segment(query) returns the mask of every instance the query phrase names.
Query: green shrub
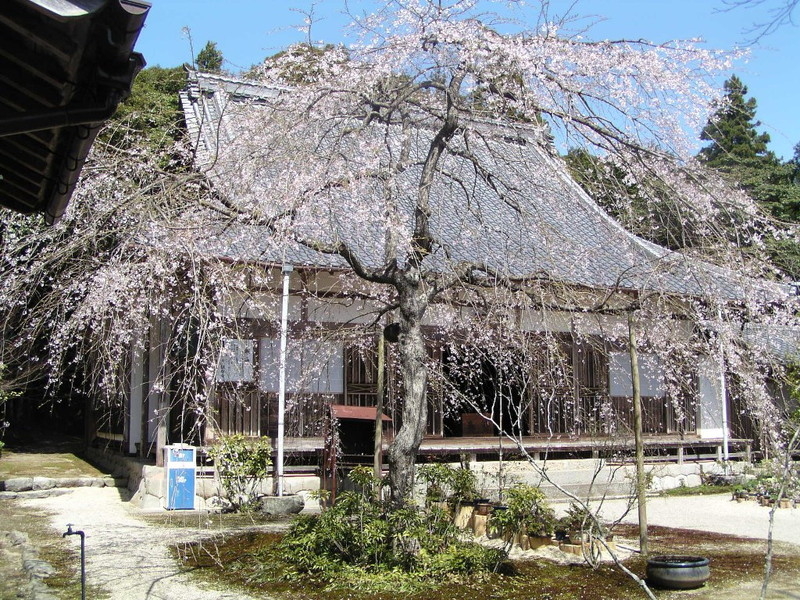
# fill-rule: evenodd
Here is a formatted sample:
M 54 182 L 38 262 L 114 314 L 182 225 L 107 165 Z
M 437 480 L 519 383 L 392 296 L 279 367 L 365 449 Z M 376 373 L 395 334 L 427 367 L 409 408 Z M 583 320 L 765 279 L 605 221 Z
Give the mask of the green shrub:
M 234 435 L 221 438 L 218 443 L 209 449 L 209 455 L 213 460 L 222 486 L 234 509 L 238 511 L 245 511 L 255 508 L 258 502 L 260 482 L 266 478 L 271 461 L 272 448 L 269 438 L 248 439 L 241 435 Z
M 478 497 L 477 490 L 477 480 L 474 472 L 464 467 L 453 468 L 446 464 L 436 463 L 421 465 L 418 471 L 418 479 L 426 485 L 426 501 L 430 502 L 443 501 L 448 501 L 454 504 L 462 504 L 472 502 Z
M 374 489 L 382 483 L 373 477 L 370 470 L 364 468 L 351 473 L 350 477 L 360 487 L 359 491 L 346 491 L 338 495 L 335 504 L 318 515 L 304 515 L 297 519 L 281 542 L 281 553 L 296 573 L 311 573 L 326 579 L 335 579 L 354 569 L 360 572 L 385 573 L 396 571 L 422 576 L 439 576 L 446 573 L 467 574 L 482 571 L 494 571 L 505 559 L 505 554 L 461 539 L 461 534 L 444 511 L 436 506 L 421 510 L 414 506 L 394 508 L 389 504 L 375 500 Z
M 549 505 L 544 494 L 539 488 L 525 484 L 518 484 L 507 491 L 506 509 L 494 511 L 489 520 L 489 526 L 495 531 L 504 536 L 512 536 L 518 533 L 533 536 L 552 536 L 556 521 L 554 511 Z
M 558 520 L 558 526 L 566 531 L 581 532 L 589 533 L 594 537 L 605 537 L 609 532 L 607 527 L 596 518 L 587 507 L 572 502 L 568 508 L 565 516 Z

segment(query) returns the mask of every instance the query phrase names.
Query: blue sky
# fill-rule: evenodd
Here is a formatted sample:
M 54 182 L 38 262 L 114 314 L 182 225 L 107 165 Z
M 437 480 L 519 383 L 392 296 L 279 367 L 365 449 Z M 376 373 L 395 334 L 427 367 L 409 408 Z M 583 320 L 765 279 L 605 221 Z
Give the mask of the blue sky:
M 292 43 L 305 40 L 305 35 L 296 29 L 305 17 L 291 8 L 309 10 L 310 1 L 250 0 L 151 0 L 153 5 L 136 48 L 145 55 L 148 65 L 175 66 L 191 61 L 192 53 L 189 38 L 182 29 L 189 27 L 195 54 L 210 40 L 217 42 L 227 61 L 226 68 L 235 71 L 252 65 Z M 662 42 L 673 39 L 702 38 L 708 48 L 729 49 L 747 44 L 752 35 L 747 32 L 754 23 L 763 22 L 768 16 L 767 10 L 782 0 L 769 0 L 758 6 L 727 11 L 721 0 L 551 0 L 551 12 L 557 14 L 573 5 L 571 15 L 585 17 L 579 24 L 591 26 L 585 36 L 596 39 L 629 38 Z M 738 64 L 733 71 L 742 79 L 758 102 L 757 116 L 772 139 L 770 149 L 787 160 L 792 156 L 794 145 L 800 142 L 800 26 L 787 25 L 750 46 L 750 58 Z M 345 41 L 344 25 L 348 21 L 340 12 L 343 2 L 339 0 L 320 0 L 314 9 L 319 18 L 312 33 L 313 40 L 335 43 Z M 794 16 L 800 23 L 800 13 Z

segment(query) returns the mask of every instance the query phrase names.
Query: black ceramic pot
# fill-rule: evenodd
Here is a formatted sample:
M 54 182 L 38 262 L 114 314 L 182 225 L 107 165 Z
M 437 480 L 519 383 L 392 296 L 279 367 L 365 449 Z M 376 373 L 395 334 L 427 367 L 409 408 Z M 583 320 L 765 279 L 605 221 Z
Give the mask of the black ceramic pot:
M 690 589 L 702 586 L 710 577 L 709 559 L 695 556 L 679 556 L 655 556 L 649 559 L 647 565 L 647 580 L 648 584 L 667 589 Z

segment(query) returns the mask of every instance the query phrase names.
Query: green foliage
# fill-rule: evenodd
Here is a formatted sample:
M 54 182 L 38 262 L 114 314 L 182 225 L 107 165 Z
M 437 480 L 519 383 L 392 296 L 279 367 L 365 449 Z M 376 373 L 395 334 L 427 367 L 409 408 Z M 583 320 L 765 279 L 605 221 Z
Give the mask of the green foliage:
M 783 472 L 782 465 L 776 462 L 766 462 L 761 473 L 755 478 L 735 487 L 733 491 L 734 495 L 755 494 L 765 496 L 776 500 L 780 492 L 783 498 L 797 498 L 800 494 L 800 474 L 795 468 L 787 474 Z
M 558 520 L 558 528 L 566 531 L 583 532 L 590 533 L 595 536 L 604 536 L 608 534 L 608 530 L 587 507 L 573 502 L 568 508 L 564 517 Z
M 630 232 L 654 243 L 673 250 L 704 247 L 708 241 L 701 232 L 706 224 L 697 221 L 697 217 L 676 202 L 672 191 L 655 176 L 638 184 L 631 183 L 626 172 L 618 166 L 610 164 L 582 149 L 570 149 L 564 159 L 572 177 L 596 203 Z M 716 218 L 731 231 L 729 237 L 736 236 L 737 225 L 734 214 L 720 213 Z
M 765 133 L 760 133 L 755 129 L 762 124 L 755 119 L 757 104 L 755 98 L 745 99 L 748 89 L 737 76 L 733 75 L 724 85 L 725 93 L 725 100 L 701 133 L 701 140 L 712 142 L 702 149 L 699 156 L 712 167 L 719 167 L 736 161 L 757 158 L 774 158 L 766 149 L 771 137 Z
M 478 497 L 476 476 L 474 472 L 462 466 L 454 468 L 446 464 L 438 463 L 430 463 L 421 466 L 418 471 L 418 479 L 426 484 L 426 501 L 432 502 L 439 501 L 449 501 L 455 504 L 461 504 L 471 502 Z
M 143 149 L 153 152 L 171 152 L 173 144 L 182 138 L 184 133 L 184 123 L 178 94 L 186 87 L 186 73 L 183 67 L 165 68 L 155 66 L 145 69 L 136 76 L 130 96 L 120 106 L 108 125 L 101 134 L 100 139 L 114 146 L 125 149 Z
M 218 476 L 228 499 L 236 510 L 244 511 L 254 508 L 258 501 L 258 487 L 260 482 L 266 478 L 271 461 L 271 455 L 272 447 L 268 438 L 248 439 L 241 435 L 234 435 L 221 438 L 217 444 L 209 449 L 209 455 L 214 461 Z
M 455 573 L 462 574 L 496 570 L 505 558 L 505 553 L 483 547 L 471 542 L 462 541 L 461 534 L 444 511 L 435 507 L 425 510 L 410 506 L 397 509 L 389 504 L 374 500 L 374 490 L 383 483 L 374 477 L 369 469 L 363 468 L 350 473 L 350 477 L 360 489 L 341 493 L 334 505 L 319 515 L 303 515 L 296 520 L 281 543 L 281 553 L 297 575 L 312 574 L 328 580 L 363 573 L 384 574 L 393 572 L 412 573 L 424 577 Z
M 781 221 L 796 223 L 800 220 L 800 162 L 797 155 L 790 161 L 783 163 L 767 148 L 770 138 L 768 134 L 756 131 L 761 122 L 756 120 L 757 101 L 753 98 L 746 98 L 747 88 L 738 77 L 734 76 L 725 83 L 726 100 L 702 131 L 701 139 L 712 142 L 700 151 L 699 158 L 712 168 L 746 191 L 768 214 Z M 795 281 L 800 277 L 800 246 L 793 239 L 778 239 L 771 237 L 766 240 L 767 250 L 774 264 Z
M 705 483 L 700 485 L 689 487 L 685 485 L 681 485 L 677 487 L 660 491 L 660 495 L 669 497 L 680 496 L 688 496 L 711 495 L 733 492 L 737 490 L 739 486 L 728 484 Z
M 195 62 L 198 70 L 211 73 L 217 73 L 221 72 L 224 59 L 222 52 L 217 47 L 216 42 L 208 41 L 201 51 L 197 55 Z
M 490 527 L 504 536 L 512 536 L 517 533 L 532 536 L 549 536 L 553 534 L 556 521 L 554 511 L 549 505 L 544 494 L 539 488 L 525 484 L 518 484 L 507 491 L 506 510 L 495 510 L 488 521 Z
M 791 398 L 800 405 L 800 363 L 796 362 L 792 362 L 791 364 L 787 365 L 785 375 L 785 381 L 788 387 Z M 796 420 L 800 426 L 800 407 L 798 410 L 793 413 L 793 420 Z

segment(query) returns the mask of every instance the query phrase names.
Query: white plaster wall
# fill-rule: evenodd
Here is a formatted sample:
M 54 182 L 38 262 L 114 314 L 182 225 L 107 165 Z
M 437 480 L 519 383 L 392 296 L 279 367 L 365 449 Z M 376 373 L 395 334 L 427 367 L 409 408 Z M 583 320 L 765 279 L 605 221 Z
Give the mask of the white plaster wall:
M 311 298 L 307 301 L 308 320 L 318 322 L 347 323 L 363 324 L 373 322 L 377 315 L 377 308 L 366 301 L 358 299 L 354 300 L 345 299 L 333 300 L 323 300 Z
M 722 409 L 719 396 L 719 367 L 716 362 L 708 358 L 701 362 L 699 372 L 699 409 L 697 431 L 701 439 L 718 438 L 723 437 L 723 426 Z

